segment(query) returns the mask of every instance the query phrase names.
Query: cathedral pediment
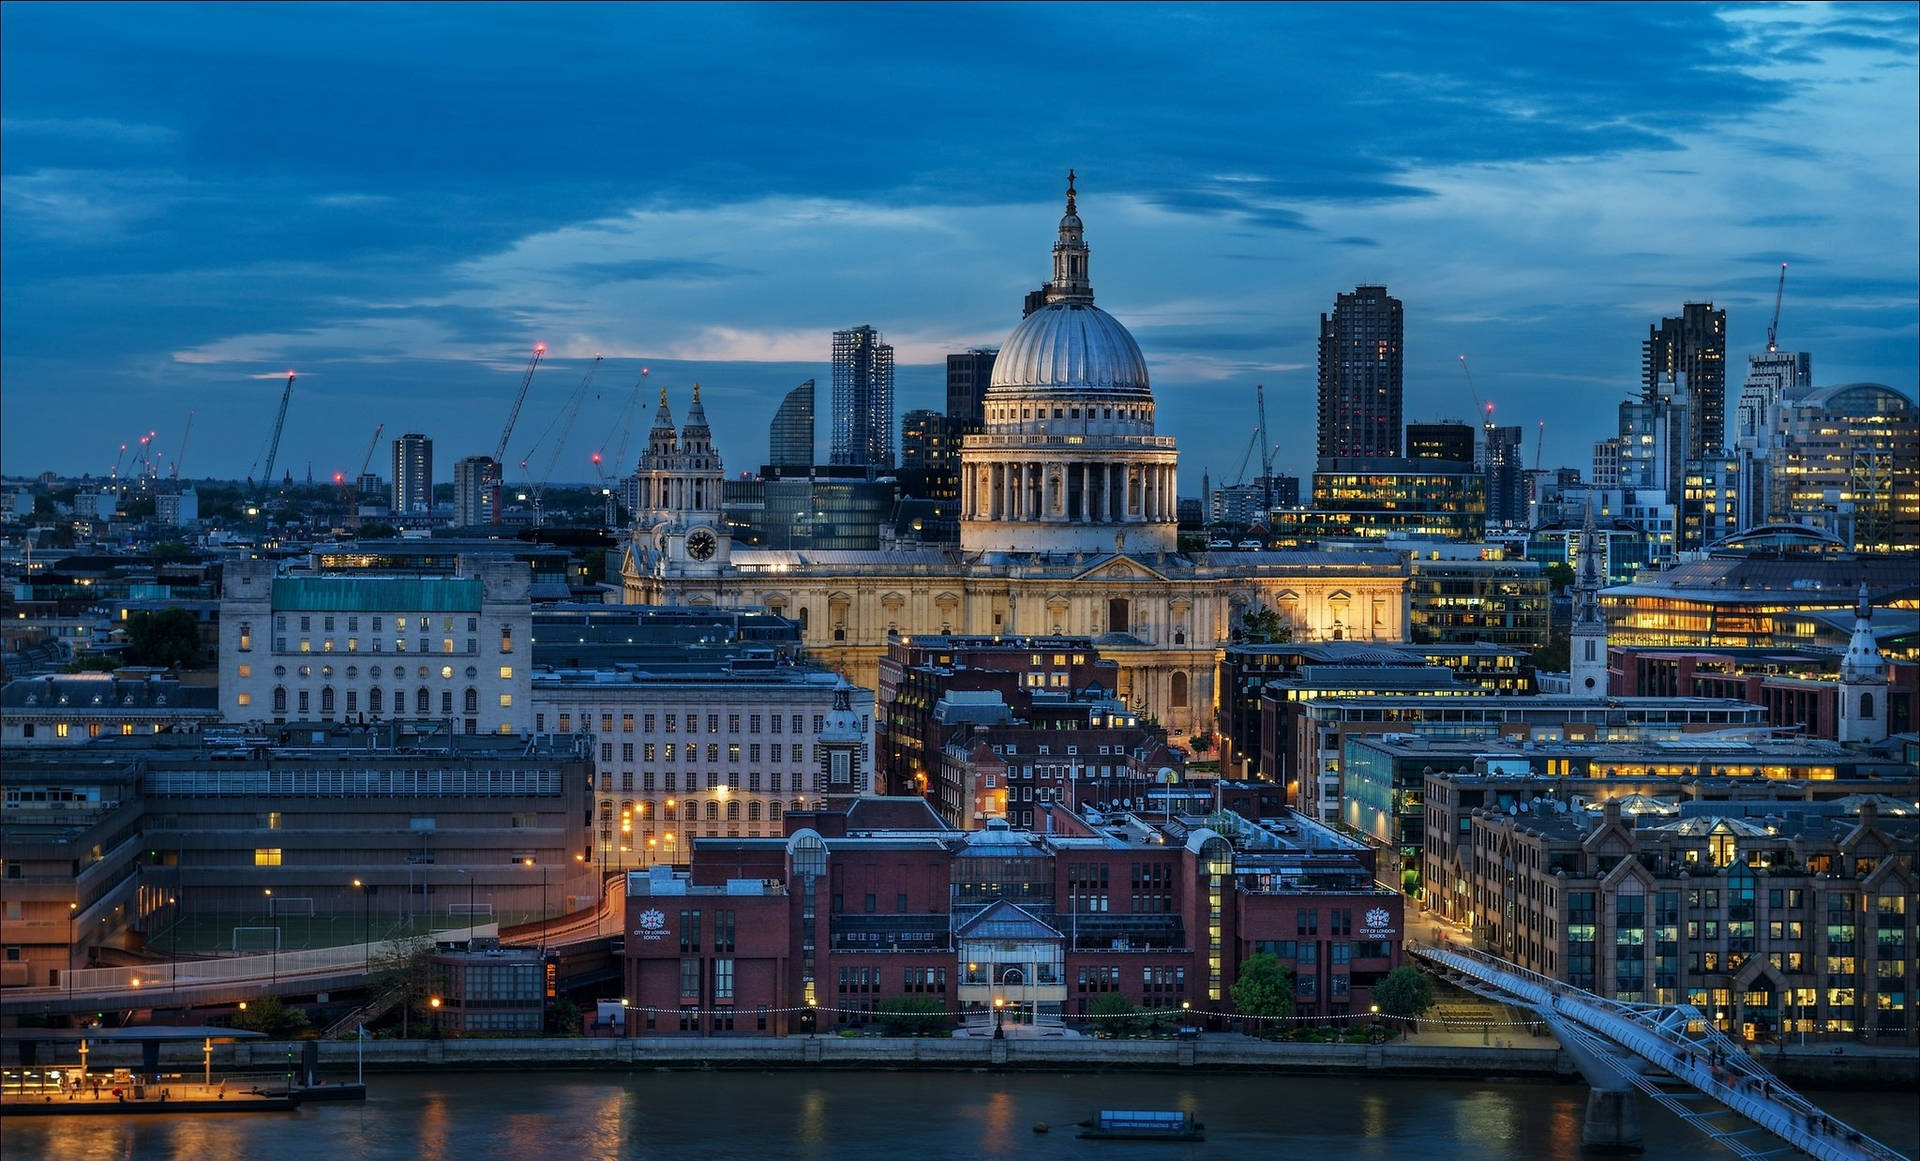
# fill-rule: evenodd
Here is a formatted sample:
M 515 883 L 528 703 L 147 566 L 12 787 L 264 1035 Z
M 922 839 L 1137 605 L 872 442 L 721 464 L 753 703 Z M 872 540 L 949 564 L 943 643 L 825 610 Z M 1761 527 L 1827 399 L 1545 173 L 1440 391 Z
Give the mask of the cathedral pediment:
M 1111 556 L 1076 576 L 1077 580 L 1108 582 L 1125 581 L 1167 581 L 1165 575 L 1129 557 L 1123 556 Z

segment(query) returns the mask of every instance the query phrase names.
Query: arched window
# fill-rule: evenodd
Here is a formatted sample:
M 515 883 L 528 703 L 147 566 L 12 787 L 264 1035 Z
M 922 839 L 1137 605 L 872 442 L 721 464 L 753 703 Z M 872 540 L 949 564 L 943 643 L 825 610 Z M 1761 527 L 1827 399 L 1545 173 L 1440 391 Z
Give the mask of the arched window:
M 283 687 L 276 687 L 273 692 L 272 699 L 273 713 L 285 713 L 287 709 L 287 690 Z
M 757 800 L 749 802 L 747 816 L 749 821 L 756 822 L 761 821 L 762 815 L 762 804 Z
M 477 713 L 478 699 L 477 689 L 469 687 L 465 690 L 464 699 L 465 712 L 469 714 Z
M 1170 704 L 1172 708 L 1186 708 L 1188 704 L 1188 675 L 1183 672 L 1176 672 L 1171 675 L 1170 686 Z
M 728 821 L 738 821 L 740 818 L 740 802 L 736 799 L 727 804 L 726 816 Z
M 441 713 L 450 715 L 453 711 L 453 694 L 451 690 L 443 690 L 441 696 Z
M 778 801 L 772 801 L 768 805 L 769 820 L 777 822 L 782 818 L 782 804 Z
M 1859 717 L 1863 720 L 1871 720 L 1874 715 L 1874 700 L 1871 692 L 1861 692 L 1859 700 Z
M 798 615 L 797 619 L 799 627 L 800 636 L 804 639 L 807 635 L 809 627 L 809 612 L 807 608 L 803 607 L 798 610 Z
M 705 805 L 705 816 L 707 821 L 711 822 L 718 821 L 719 817 L 718 808 L 718 802 L 714 800 L 708 800 Z
M 382 689 L 376 685 L 369 689 L 368 697 L 369 701 L 369 712 L 377 715 L 384 712 L 384 694 Z
M 417 688 L 414 702 L 416 715 L 427 715 L 431 713 L 431 693 L 429 689 L 423 686 Z
M 611 822 L 613 814 L 613 802 L 609 799 L 601 800 L 600 807 L 600 817 L 602 822 Z
M 323 714 L 333 714 L 335 706 L 335 693 L 333 687 L 326 686 L 321 689 L 320 708 Z
M 303 689 L 297 692 L 298 713 L 305 714 L 310 712 L 310 691 Z

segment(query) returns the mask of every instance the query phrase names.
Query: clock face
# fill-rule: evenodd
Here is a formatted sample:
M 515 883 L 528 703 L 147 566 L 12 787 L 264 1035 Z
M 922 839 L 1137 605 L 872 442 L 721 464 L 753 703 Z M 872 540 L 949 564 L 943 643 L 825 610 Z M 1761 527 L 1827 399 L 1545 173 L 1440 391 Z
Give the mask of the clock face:
M 717 549 L 717 542 L 712 532 L 703 528 L 693 530 L 686 538 L 686 550 L 693 559 L 704 561 L 713 557 Z

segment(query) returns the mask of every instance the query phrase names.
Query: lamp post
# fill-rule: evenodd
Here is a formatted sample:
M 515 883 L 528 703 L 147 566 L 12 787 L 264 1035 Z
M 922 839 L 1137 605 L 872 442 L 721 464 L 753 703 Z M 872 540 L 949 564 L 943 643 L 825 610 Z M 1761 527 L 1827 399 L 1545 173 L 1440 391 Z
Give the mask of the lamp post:
M 993 1039 L 1005 1039 L 1003 1020 L 1005 999 L 997 995 L 994 1000 L 994 1026 Z
M 270 991 L 277 991 L 277 955 L 280 943 L 280 930 L 273 904 L 273 890 L 267 887 L 264 892 L 267 916 L 276 933 L 275 942 L 270 953 Z
M 540 951 L 544 960 L 548 919 L 550 911 L 548 892 L 548 867 L 544 864 L 540 864 L 542 879 L 540 929 Z M 536 859 L 530 856 L 521 861 L 524 866 L 531 867 L 535 865 Z
M 1372 1040 L 1379 1031 L 1379 1023 L 1378 1019 L 1379 1009 L 1379 1004 L 1370 1004 L 1370 1015 L 1371 1017 L 1369 1039 Z
M 360 893 L 362 901 L 363 931 L 363 970 L 367 967 L 370 959 L 370 886 L 358 877 L 352 880 L 352 887 Z
M 431 1038 L 436 1039 L 440 1038 L 440 1025 L 439 1014 L 443 1002 L 440 996 L 435 995 L 430 998 L 429 1003 L 432 1015 Z

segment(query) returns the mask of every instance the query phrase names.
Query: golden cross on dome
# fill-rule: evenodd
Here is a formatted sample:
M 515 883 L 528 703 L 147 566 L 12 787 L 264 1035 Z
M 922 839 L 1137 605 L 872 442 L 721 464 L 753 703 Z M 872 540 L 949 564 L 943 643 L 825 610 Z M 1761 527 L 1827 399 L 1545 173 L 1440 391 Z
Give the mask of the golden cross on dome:
M 1069 180 L 1067 194 L 1067 199 L 1069 212 L 1072 212 L 1076 195 L 1075 185 L 1076 179 L 1076 173 L 1071 167 L 1068 174 Z

